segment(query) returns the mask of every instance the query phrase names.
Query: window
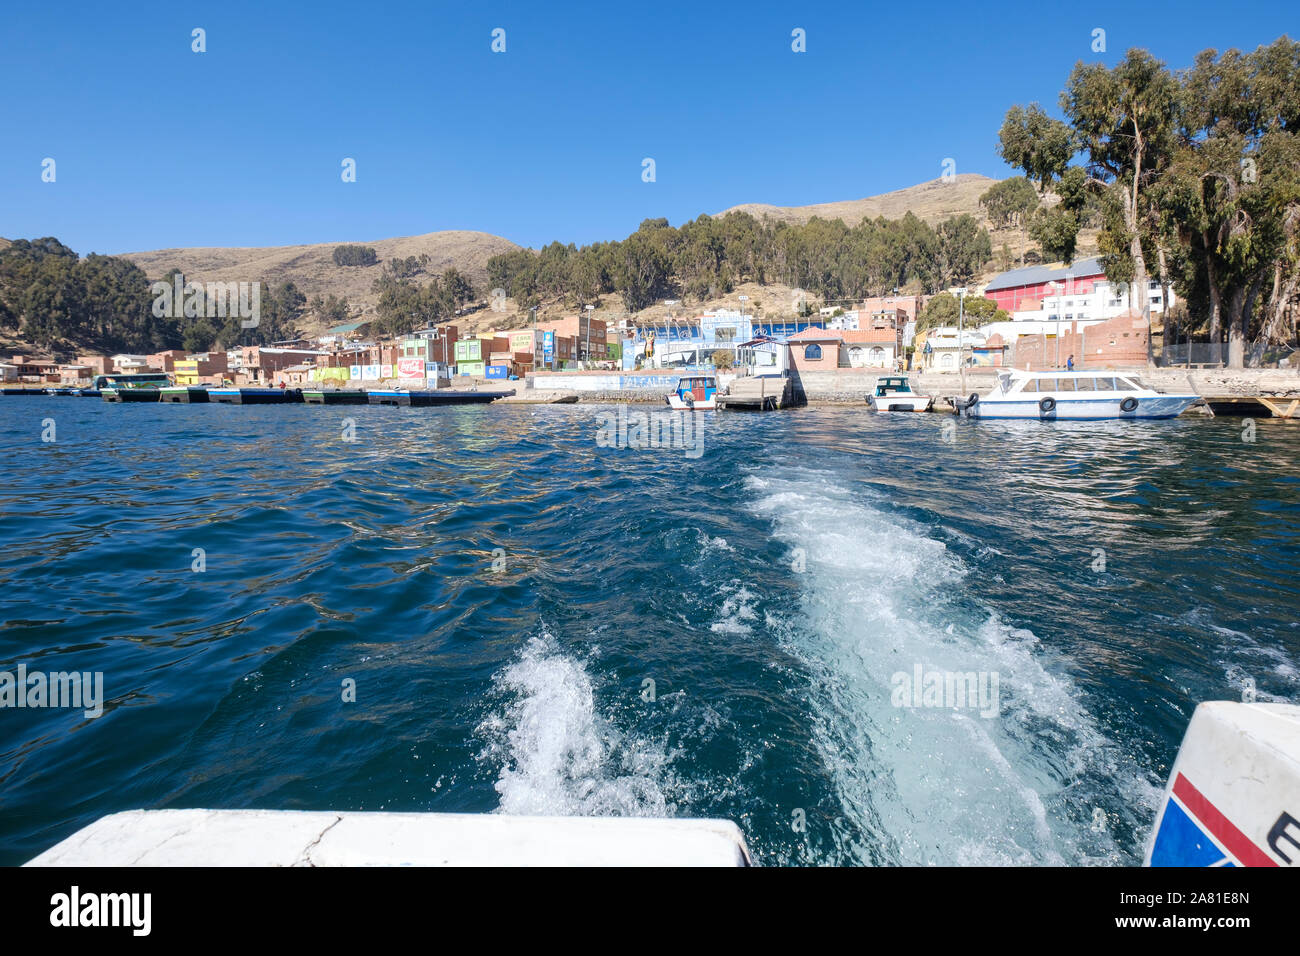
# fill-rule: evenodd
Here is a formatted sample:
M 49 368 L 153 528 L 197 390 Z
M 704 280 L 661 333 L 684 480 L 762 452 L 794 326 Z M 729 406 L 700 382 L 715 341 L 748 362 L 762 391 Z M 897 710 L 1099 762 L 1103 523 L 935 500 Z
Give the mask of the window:
M 1088 377 L 1082 377 L 1075 380 L 1075 387 L 1077 391 L 1095 391 L 1094 379 Z
M 1059 378 L 1052 382 L 1052 391 L 1058 392 L 1073 392 L 1075 389 L 1075 379 L 1071 378 Z
M 1040 391 L 1038 379 L 1027 379 L 1022 387 L 1021 391 L 1027 393 L 1036 393 Z
M 1115 380 L 1111 377 L 1099 377 L 1095 379 L 1095 391 L 1115 391 Z
M 814 344 L 810 344 L 805 347 L 804 354 L 805 360 L 821 360 L 822 356 L 822 351 L 821 346 Z

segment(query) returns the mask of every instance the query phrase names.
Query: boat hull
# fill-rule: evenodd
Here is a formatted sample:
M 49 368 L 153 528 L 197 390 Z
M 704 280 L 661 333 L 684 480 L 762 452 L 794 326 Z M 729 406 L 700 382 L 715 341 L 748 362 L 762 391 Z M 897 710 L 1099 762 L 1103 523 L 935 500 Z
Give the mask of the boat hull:
M 127 388 L 119 389 L 107 388 L 101 390 L 101 397 L 104 401 L 115 403 L 138 402 L 150 402 L 155 403 L 159 401 L 159 388 Z
M 303 401 L 301 392 L 296 389 L 258 388 L 216 388 L 207 390 L 209 401 L 214 403 L 250 405 L 259 404 L 297 404 Z
M 490 392 L 467 392 L 448 390 L 371 390 L 367 393 L 369 404 L 374 405 L 423 407 L 443 405 L 466 404 L 487 404 L 500 397 L 502 393 Z
M 316 390 L 304 390 L 302 394 L 304 403 L 331 405 L 364 405 L 369 403 L 368 394 L 362 390 L 341 390 L 320 389 Z
M 160 401 L 166 403 L 208 403 L 210 399 L 206 388 L 194 386 L 178 386 L 160 390 Z
M 1300 799 L 1300 707 L 1287 704 L 1217 701 L 1197 705 L 1171 771 L 1144 860 L 1145 866 L 1206 867 L 1295 867 L 1297 863 L 1297 803 Z
M 867 397 L 867 404 L 874 410 L 880 412 L 924 412 L 929 410 L 933 402 L 933 396 L 901 396 Z
M 1195 395 L 1156 395 L 1144 397 L 1132 396 L 1138 406 L 1129 412 L 1120 407 L 1126 397 L 1085 399 L 1057 397 L 1055 408 L 1050 411 L 1043 411 L 1039 398 L 982 399 L 967 411 L 970 417 L 980 419 L 1012 419 L 1058 421 L 1141 420 L 1171 419 L 1177 417 L 1200 397 Z
M 705 399 L 696 400 L 690 403 L 685 402 L 675 393 L 666 397 L 666 403 L 670 409 L 685 411 L 701 411 L 714 410 L 718 407 L 716 396 Z

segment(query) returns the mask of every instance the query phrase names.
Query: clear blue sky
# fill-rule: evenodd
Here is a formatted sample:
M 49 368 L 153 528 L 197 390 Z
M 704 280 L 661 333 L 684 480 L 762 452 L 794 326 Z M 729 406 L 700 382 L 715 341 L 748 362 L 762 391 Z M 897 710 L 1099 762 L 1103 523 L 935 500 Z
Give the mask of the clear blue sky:
M 56 236 L 80 252 L 113 253 L 179 246 L 270 245 L 376 239 L 448 229 L 482 229 L 527 245 L 623 238 L 645 217 L 666 216 L 673 224 L 745 201 L 789 205 L 859 198 L 938 177 L 944 157 L 954 157 L 958 173 L 1009 174 L 995 153 L 997 127 L 1010 104 L 1038 100 L 1051 108 L 1075 60 L 1116 61 L 1129 46 L 1141 46 L 1180 69 L 1203 47 L 1247 49 L 1300 30 L 1300 5 L 1292 2 L 1104 2 L 1088 4 L 950 3 L 555 3 L 319 2 L 297 11 L 261 3 L 16 3 L 7 3 L 0 32 L 5 91 L 0 104 L 0 236 Z M 357 160 L 357 183 L 340 182 L 342 158 Z M 190 52 L 193 27 L 207 30 L 207 53 Z M 807 53 L 791 52 L 791 30 L 806 30 Z M 506 29 L 506 53 L 489 50 L 494 27 Z M 642 158 L 656 160 L 657 182 L 641 182 Z M 1107 53 L 1092 53 L 1092 30 L 1106 29 Z M 45 156 L 57 161 L 55 184 L 40 179 Z

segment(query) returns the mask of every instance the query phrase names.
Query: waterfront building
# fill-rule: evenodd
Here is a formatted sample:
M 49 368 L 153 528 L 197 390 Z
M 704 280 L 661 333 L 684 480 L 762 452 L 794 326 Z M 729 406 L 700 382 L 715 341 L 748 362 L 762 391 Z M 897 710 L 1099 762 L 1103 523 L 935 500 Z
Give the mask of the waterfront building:
M 1140 295 L 1127 284 L 1112 283 L 1106 277 L 1098 257 L 1076 261 L 1068 266 L 1032 266 L 1011 270 L 996 277 L 985 287 L 984 296 L 1012 315 L 1013 321 L 1060 322 L 1100 322 L 1131 312 L 1142 312 L 1143 295 L 1153 314 L 1164 314 L 1163 291 L 1158 281 L 1150 280 Z M 1171 308 L 1177 300 L 1171 289 L 1168 304 Z M 1047 334 L 1041 328 L 1029 334 Z

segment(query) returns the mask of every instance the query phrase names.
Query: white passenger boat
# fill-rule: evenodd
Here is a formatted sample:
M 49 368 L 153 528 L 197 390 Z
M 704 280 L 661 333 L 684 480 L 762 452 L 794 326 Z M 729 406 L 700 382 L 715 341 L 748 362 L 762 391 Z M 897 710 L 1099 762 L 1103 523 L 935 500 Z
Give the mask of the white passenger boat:
M 909 380 L 906 376 L 896 375 L 878 377 L 872 392 L 867 395 L 866 402 L 874 411 L 928 411 L 933 403 L 933 397 L 912 390 Z
M 689 376 L 680 379 L 675 390 L 667 396 L 665 400 L 668 406 L 675 410 L 712 410 L 717 408 L 717 380 L 712 376 Z
M 1140 384 L 1133 373 L 1106 370 L 1090 371 L 1024 371 L 1008 369 L 1000 372 L 995 386 L 989 393 L 958 404 L 969 417 L 984 419 L 1101 420 L 1128 419 L 1167 419 L 1176 417 L 1200 397 L 1194 394 L 1166 394 L 1155 391 Z

